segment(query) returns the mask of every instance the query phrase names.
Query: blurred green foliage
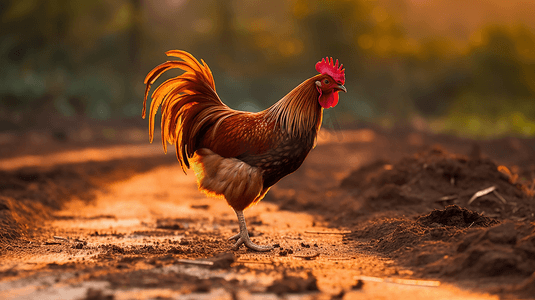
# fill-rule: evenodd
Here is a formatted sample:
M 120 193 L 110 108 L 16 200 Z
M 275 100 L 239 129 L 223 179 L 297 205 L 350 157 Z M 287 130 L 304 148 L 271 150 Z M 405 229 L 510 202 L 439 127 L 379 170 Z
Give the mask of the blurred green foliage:
M 126 89 L 133 87 L 128 80 L 137 80 L 124 75 L 130 73 L 129 62 L 125 58 L 128 54 L 128 30 L 133 27 L 132 12 L 132 1 L 116 2 L 112 1 L 26 0 L 9 1 L 3 1 L 0 11 L 1 20 L 0 61 L 2 68 L 0 72 L 0 114 L 1 124 L 7 127 L 43 126 L 49 118 L 78 117 L 87 116 L 98 119 L 104 119 L 125 114 L 123 108 L 129 101 L 125 98 Z
M 535 136 L 535 35 L 532 28 L 521 24 L 513 26 L 489 24 L 472 33 L 469 40 L 464 41 L 438 34 L 423 38 L 416 38 L 408 32 L 402 18 L 383 1 L 349 0 L 275 0 L 268 2 L 240 0 L 215 0 L 199 1 L 177 0 L 4 0 L 0 6 L 0 128 L 11 129 L 39 126 L 59 127 L 66 121 L 139 118 L 143 93 L 143 78 L 149 70 L 166 59 L 163 53 L 171 49 L 183 49 L 206 61 L 212 69 L 220 97 L 232 107 L 245 110 L 261 110 L 272 104 L 305 79 L 315 74 L 314 65 L 321 57 L 331 56 L 340 60 L 346 68 L 348 94 L 342 95 L 339 108 L 326 111 L 326 127 L 353 126 L 359 121 L 374 122 L 387 126 L 414 126 L 418 129 L 480 137 L 490 137 L 508 134 Z

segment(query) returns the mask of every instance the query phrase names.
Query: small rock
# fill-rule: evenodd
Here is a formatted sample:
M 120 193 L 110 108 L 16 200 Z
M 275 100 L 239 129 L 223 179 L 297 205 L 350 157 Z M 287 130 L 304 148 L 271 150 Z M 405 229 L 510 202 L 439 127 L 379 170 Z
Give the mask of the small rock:
M 363 288 L 364 284 L 364 282 L 363 281 L 359 279 L 360 280 L 357 280 L 356 284 L 351 287 L 352 290 L 359 290 Z

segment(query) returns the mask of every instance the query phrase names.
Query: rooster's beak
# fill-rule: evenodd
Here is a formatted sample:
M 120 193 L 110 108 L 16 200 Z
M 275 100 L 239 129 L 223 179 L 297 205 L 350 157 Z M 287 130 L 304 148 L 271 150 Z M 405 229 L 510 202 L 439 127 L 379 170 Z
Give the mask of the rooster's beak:
M 340 86 L 339 84 L 336 88 L 347 93 L 347 88 L 346 90 L 345 86 L 340 84 Z

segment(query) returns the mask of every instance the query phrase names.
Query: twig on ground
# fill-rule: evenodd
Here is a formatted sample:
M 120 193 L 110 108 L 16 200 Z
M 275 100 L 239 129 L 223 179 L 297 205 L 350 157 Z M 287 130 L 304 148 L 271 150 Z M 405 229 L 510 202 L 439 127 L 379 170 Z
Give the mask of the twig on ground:
M 491 187 L 481 190 L 475 193 L 468 202 L 467 205 L 470 205 L 473 201 L 494 191 L 495 189 L 496 191 L 496 186 L 491 186 Z
M 434 201 L 435 202 L 445 202 L 454 200 L 458 198 L 458 195 L 446 195 L 448 196 L 444 196 Z
M 407 279 L 393 278 L 383 278 L 367 276 L 356 276 L 355 279 L 358 280 L 377 282 L 393 283 L 405 285 L 425 286 L 428 287 L 437 287 L 440 285 L 440 281 L 420 280 Z
M 273 262 L 271 261 L 267 262 L 263 261 L 244 260 L 237 260 L 236 263 L 253 264 L 273 264 Z
M 502 196 L 495 190 L 493 192 L 496 197 L 504 204 L 508 204 L 507 203 L 506 199 Z
M 327 234 L 340 235 L 349 234 L 353 232 L 351 231 L 312 231 L 306 230 L 305 233 L 314 234 Z
M 192 260 L 186 259 L 177 259 L 177 261 L 178 263 L 195 265 L 206 266 L 213 266 L 214 264 L 214 262 L 208 261 Z

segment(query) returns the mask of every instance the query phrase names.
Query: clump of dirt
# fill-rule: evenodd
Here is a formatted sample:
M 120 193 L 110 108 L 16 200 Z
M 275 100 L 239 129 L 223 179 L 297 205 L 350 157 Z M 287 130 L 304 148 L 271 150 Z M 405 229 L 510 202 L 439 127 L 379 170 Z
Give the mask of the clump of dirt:
M 89 288 L 86 293 L 85 298 L 84 296 L 83 300 L 113 300 L 115 299 L 114 295 L 110 294 L 107 294 L 102 290 L 101 289 Z
M 285 294 L 292 293 L 299 293 L 310 292 L 319 290 L 317 286 L 317 281 L 316 277 L 312 274 L 308 273 L 306 278 L 301 277 L 297 276 L 292 276 L 285 273 L 281 279 L 276 280 L 267 288 L 267 292 L 271 292 L 276 294 L 280 296 Z
M 175 230 L 182 230 L 186 227 L 178 220 L 174 219 L 158 219 L 156 224 L 156 228 L 158 229 Z
M 212 268 L 215 269 L 229 269 L 236 259 L 234 253 L 228 252 L 224 252 L 226 253 L 221 253 L 209 259 L 212 263 L 213 262 Z
M 488 216 L 493 216 L 503 219 L 513 217 L 519 219 L 535 220 L 535 202 L 523 192 L 523 188 L 517 183 L 511 183 L 509 176 L 499 171 L 498 165 L 492 160 L 488 158 L 470 158 L 460 155 L 450 154 L 436 146 L 430 150 L 419 153 L 415 155 L 403 158 L 399 162 L 392 164 L 379 160 L 354 171 L 340 183 L 342 188 L 352 190 L 364 203 L 363 209 L 374 211 L 394 210 L 403 213 L 422 213 L 431 209 L 443 207 L 449 204 L 455 204 L 467 207 L 479 212 L 483 212 Z M 479 197 L 471 199 L 476 193 L 493 186 L 495 190 Z
M 529 276 L 535 272 L 535 226 L 517 225 L 511 222 L 507 222 L 486 229 L 473 232 L 464 236 L 458 245 L 456 251 L 425 268 L 426 272 L 433 273 L 437 272 L 441 275 L 467 277 L 476 276 L 481 277 L 506 275 L 511 276 L 517 275 L 522 276 Z
M 491 219 L 471 210 L 454 205 L 451 205 L 442 210 L 433 210 L 428 214 L 417 218 L 416 222 L 424 226 L 430 227 L 451 226 L 460 228 L 477 227 L 486 227 L 498 223 L 498 221 Z

